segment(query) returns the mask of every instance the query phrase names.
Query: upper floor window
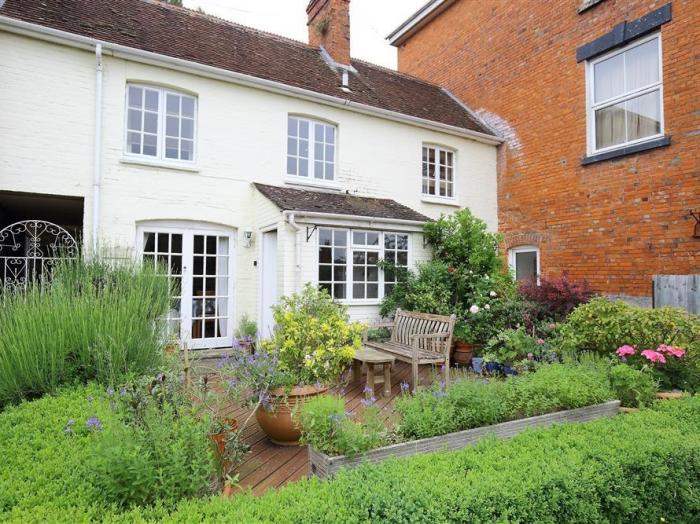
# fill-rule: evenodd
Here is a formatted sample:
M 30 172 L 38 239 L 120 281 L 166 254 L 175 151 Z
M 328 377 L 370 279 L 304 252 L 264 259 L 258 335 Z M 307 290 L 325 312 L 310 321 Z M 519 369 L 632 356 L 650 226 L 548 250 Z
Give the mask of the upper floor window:
M 588 62 L 589 151 L 594 152 L 622 147 L 661 136 L 663 132 L 663 115 L 660 35 L 656 35 L 633 43 L 623 48 Z
M 424 145 L 422 151 L 422 191 L 423 195 L 435 196 L 447 198 L 454 198 L 454 152 L 439 146 L 431 145 Z
M 127 155 L 147 157 L 160 160 L 193 162 L 195 157 L 196 97 L 161 88 L 129 84 L 127 90 L 126 140 L 125 151 Z
M 288 116 L 287 146 L 287 175 L 302 177 L 311 182 L 332 182 L 335 178 L 335 168 L 336 126 L 322 122 L 294 116 Z

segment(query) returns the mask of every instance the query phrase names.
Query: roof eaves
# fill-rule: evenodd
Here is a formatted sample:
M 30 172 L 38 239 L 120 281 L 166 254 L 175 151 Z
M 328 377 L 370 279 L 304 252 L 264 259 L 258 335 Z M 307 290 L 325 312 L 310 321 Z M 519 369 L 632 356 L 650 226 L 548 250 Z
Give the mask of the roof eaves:
M 503 143 L 504 139 L 500 132 L 494 128 L 490 125 L 481 117 L 468 106 L 458 97 L 448 89 L 444 87 L 440 88 L 453 100 L 468 113 L 472 116 L 473 119 L 477 122 L 485 129 L 489 131 Z
M 390 44 L 397 47 L 403 43 L 414 34 L 455 2 L 455 0 L 430 0 L 406 20 L 396 29 L 386 37 Z

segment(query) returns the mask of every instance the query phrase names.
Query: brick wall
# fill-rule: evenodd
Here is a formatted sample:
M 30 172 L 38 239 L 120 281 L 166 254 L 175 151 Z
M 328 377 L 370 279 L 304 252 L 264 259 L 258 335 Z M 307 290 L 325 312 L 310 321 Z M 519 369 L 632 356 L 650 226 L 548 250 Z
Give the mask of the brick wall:
M 499 224 L 508 247 L 533 243 L 540 247 L 542 272 L 546 277 L 566 274 L 574 278 L 586 278 L 599 291 L 617 295 L 643 297 L 651 294 L 651 275 L 700 273 L 700 239 L 692 239 L 694 222 L 687 210 L 700 208 L 700 6 L 697 0 L 673 0 L 673 19 L 661 27 L 663 62 L 665 132 L 672 137 L 671 146 L 583 167 L 580 160 L 586 153 L 585 64 L 576 62 L 576 48 L 612 30 L 618 22 L 635 20 L 668 2 L 659 0 L 605 0 L 578 15 L 579 0 L 525 0 L 517 2 L 459 0 L 399 48 L 399 69 L 447 86 L 508 139 L 499 156 Z

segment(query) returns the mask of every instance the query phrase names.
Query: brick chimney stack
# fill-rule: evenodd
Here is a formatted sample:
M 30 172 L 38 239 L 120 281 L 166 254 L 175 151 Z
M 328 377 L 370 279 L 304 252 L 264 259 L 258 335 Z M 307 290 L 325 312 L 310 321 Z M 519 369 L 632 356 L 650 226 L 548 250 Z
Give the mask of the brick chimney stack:
M 336 63 L 344 65 L 350 65 L 350 23 L 349 6 L 350 0 L 311 0 L 307 6 L 309 41 L 310 46 L 318 47 L 322 46 Z

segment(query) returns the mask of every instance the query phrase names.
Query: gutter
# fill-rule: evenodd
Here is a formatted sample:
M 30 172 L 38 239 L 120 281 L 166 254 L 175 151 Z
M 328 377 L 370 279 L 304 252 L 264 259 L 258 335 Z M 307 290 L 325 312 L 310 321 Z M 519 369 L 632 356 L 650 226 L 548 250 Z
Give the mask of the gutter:
M 100 197 L 102 166 L 102 141 L 103 113 L 102 109 L 103 79 L 102 45 L 98 43 L 95 47 L 96 68 L 95 77 L 95 123 L 94 142 L 93 185 L 92 231 L 92 249 L 94 254 L 97 254 L 100 211 Z
M 302 228 L 296 223 L 294 212 L 283 211 L 283 215 L 287 223 L 294 229 L 295 233 L 294 232 L 295 272 L 294 291 L 300 290 L 301 286 L 301 243 L 299 237 Z
M 0 16 L 0 27 L 4 27 L 7 31 L 81 49 L 92 50 L 98 45 L 102 45 L 103 53 L 107 52 L 114 57 L 161 67 L 165 65 L 171 69 L 245 86 L 360 113 L 473 140 L 490 145 L 499 145 L 504 139 L 489 134 L 437 122 L 332 96 L 285 84 L 194 62 L 137 49 L 18 20 L 7 16 Z
M 315 212 L 299 211 L 286 210 L 282 212 L 285 217 L 292 216 L 293 218 L 297 217 L 310 218 L 325 218 L 337 220 L 352 220 L 367 221 L 372 223 L 391 224 L 399 225 L 422 226 L 429 221 L 428 220 L 422 221 L 402 219 L 396 219 L 380 217 L 361 216 L 344 214 Z M 297 223 L 293 224 L 298 227 Z
M 392 46 L 398 47 L 402 44 L 455 2 L 455 0 L 430 0 L 392 32 L 386 38 Z

